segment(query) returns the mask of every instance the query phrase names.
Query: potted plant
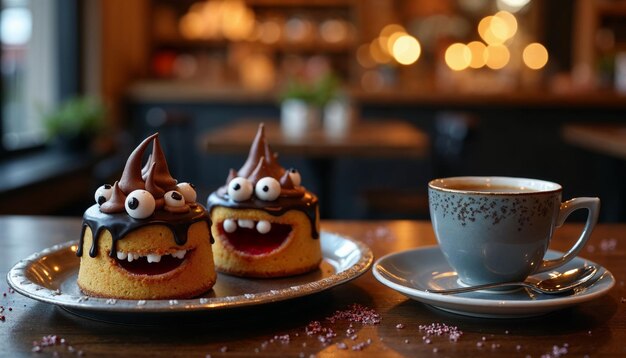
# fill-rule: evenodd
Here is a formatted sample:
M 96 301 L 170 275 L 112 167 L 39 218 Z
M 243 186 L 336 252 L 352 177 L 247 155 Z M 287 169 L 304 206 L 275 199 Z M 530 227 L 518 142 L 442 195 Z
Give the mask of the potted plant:
M 327 103 L 336 96 L 339 85 L 339 80 L 330 72 L 313 79 L 303 78 L 292 78 L 288 80 L 280 95 L 281 103 L 281 128 L 287 135 L 294 136 L 300 136 L 310 130 L 321 127 L 323 110 Z
M 98 100 L 92 97 L 82 96 L 78 96 L 63 102 L 59 108 L 55 110 L 45 114 L 43 118 L 49 141 L 51 144 L 63 150 L 85 150 L 104 127 L 105 111 L 104 105 Z

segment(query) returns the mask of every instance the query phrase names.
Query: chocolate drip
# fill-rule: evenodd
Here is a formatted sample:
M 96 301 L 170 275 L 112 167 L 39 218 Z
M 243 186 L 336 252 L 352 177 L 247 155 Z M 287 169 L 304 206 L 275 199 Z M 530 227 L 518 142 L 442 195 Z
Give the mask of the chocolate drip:
M 154 138 L 158 136 L 158 132 L 147 138 L 132 152 L 127 161 L 120 180 L 119 183 L 120 188 L 124 193 L 128 194 L 137 189 L 144 189 L 145 185 L 141 175 L 142 167 L 141 165 L 142 157 L 148 145 Z
M 291 210 L 297 210 L 303 212 L 309 219 L 311 226 L 311 236 L 315 239 L 319 239 L 319 234 L 316 224 L 316 220 L 318 201 L 317 197 L 311 193 L 306 193 L 301 197 L 280 197 L 268 205 L 268 202 L 255 199 L 242 202 L 237 202 L 230 200 L 224 190 L 218 190 L 210 195 L 207 201 L 207 209 L 210 213 L 214 207 L 221 206 L 233 209 L 255 209 L 264 211 L 276 217 L 280 216 Z
M 101 212 L 96 204 L 85 211 L 83 218 L 83 225 L 79 245 L 77 252 L 77 256 L 82 256 L 83 252 L 84 236 L 86 227 L 90 227 L 92 234 L 92 245 L 89 251 L 89 256 L 93 257 L 97 256 L 98 242 L 103 230 L 107 230 L 111 233 L 112 239 L 110 257 L 116 257 L 117 253 L 117 241 L 124 239 L 128 233 L 143 227 L 153 225 L 162 225 L 167 227 L 172 231 L 175 243 L 180 246 L 187 242 L 187 233 L 190 226 L 196 222 L 205 221 L 210 229 L 211 221 L 207 211 L 200 205 L 193 205 L 191 210 L 185 214 L 172 214 L 162 210 L 157 211 L 151 218 L 143 220 L 138 220 L 130 218 L 126 213 L 106 214 Z M 215 242 L 209 232 L 211 243 Z

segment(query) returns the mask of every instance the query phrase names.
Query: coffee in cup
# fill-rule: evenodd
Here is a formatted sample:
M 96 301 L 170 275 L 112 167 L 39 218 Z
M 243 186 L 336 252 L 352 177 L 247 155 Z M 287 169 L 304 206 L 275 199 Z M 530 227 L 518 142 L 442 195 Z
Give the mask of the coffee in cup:
M 531 274 L 548 271 L 564 264 L 574 258 L 586 243 L 598 219 L 600 200 L 596 198 L 581 197 L 562 202 L 562 186 L 556 183 L 534 179 L 503 177 L 453 177 L 432 180 L 429 184 L 429 206 L 433 228 L 440 247 L 447 261 L 456 272 L 463 283 L 471 285 L 500 282 L 521 281 Z M 549 260 L 544 258 L 555 229 L 561 225 L 572 212 L 581 209 L 588 209 L 588 214 L 585 227 L 575 244 L 561 257 Z

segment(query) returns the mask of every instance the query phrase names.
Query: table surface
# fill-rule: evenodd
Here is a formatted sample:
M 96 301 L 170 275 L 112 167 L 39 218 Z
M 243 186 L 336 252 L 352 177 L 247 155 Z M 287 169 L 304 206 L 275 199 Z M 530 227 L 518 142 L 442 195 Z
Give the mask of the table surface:
M 409 123 L 397 120 L 362 120 L 356 123 L 346 135 L 337 137 L 327 135 L 323 129 L 312 130 L 299 137 L 291 137 L 286 135 L 281 131 L 279 121 L 265 119 L 236 121 L 210 131 L 202 139 L 203 147 L 210 153 L 247 153 L 258 129 L 259 123 L 265 123 L 266 138 L 273 150 L 281 155 L 304 155 L 310 157 L 326 157 L 349 156 L 374 157 L 407 157 L 422 158 L 426 157 L 429 151 L 429 138 L 427 134 Z
M 526 356 L 539 357 L 565 347 L 570 356 L 626 356 L 626 290 L 623 285 L 626 274 L 626 224 L 599 224 L 581 255 L 602 265 L 613 273 L 617 281 L 616 285 L 607 295 L 577 306 L 536 318 L 518 319 L 479 319 L 446 313 L 411 300 L 377 282 L 370 271 L 350 282 L 317 294 L 284 302 L 226 311 L 191 321 L 180 320 L 149 326 L 111 324 L 77 317 L 53 305 L 37 302 L 10 291 L 4 279 L 0 284 L 0 305 L 4 319 L 0 320 L 0 356 L 17 357 L 30 354 L 34 341 L 41 342 L 44 336 L 55 335 L 66 340 L 66 345 L 43 347 L 44 356 L 59 355 L 65 357 L 78 356 L 78 350 L 88 357 L 106 356 L 229 357 L 275 356 L 296 357 L 350 356 L 358 353 L 375 357 L 424 356 Z M 77 238 L 80 232 L 81 219 L 19 216 L 0 216 L 0 274 L 4 277 L 11 266 L 20 259 L 52 245 Z M 436 244 L 430 223 L 423 221 L 327 221 L 322 223 L 322 229 L 353 237 L 369 246 L 377 259 L 389 253 L 416 247 Z M 383 318 L 378 325 L 352 324 L 351 328 L 344 321 L 331 322 L 325 319 L 338 311 L 344 311 L 356 303 L 375 310 Z M 418 325 L 439 323 L 456 326 L 464 333 L 456 344 L 443 337 L 432 337 L 429 344 L 424 342 Z M 563 250 L 574 241 L 583 226 L 577 224 L 568 224 L 557 230 L 551 248 Z M 325 327 L 333 329 L 337 335 L 329 344 L 324 344 L 315 336 L 308 336 L 304 330 L 312 321 L 318 321 Z M 359 353 L 351 348 L 369 340 Z
M 626 159 L 626 125 L 620 124 L 597 124 L 568 124 L 563 126 L 562 134 L 565 141 L 573 145 L 598 153 L 615 157 L 619 159 Z

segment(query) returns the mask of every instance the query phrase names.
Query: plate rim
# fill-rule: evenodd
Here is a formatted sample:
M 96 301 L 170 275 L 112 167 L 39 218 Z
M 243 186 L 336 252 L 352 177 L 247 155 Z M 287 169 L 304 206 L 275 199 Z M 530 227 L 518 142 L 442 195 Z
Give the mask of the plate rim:
M 25 275 L 25 270 L 43 256 L 50 255 L 67 249 L 78 244 L 78 240 L 69 241 L 51 246 L 30 255 L 20 260 L 7 272 L 6 279 L 9 286 L 17 292 L 27 297 L 38 301 L 55 305 L 69 310 L 101 311 L 121 313 L 127 312 L 134 313 L 156 313 L 209 311 L 260 305 L 292 299 L 318 293 L 348 282 L 361 276 L 371 268 L 374 260 L 374 256 L 371 250 L 366 244 L 347 235 L 323 230 L 320 233 L 320 240 L 330 236 L 351 242 L 360 255 L 358 260 L 341 272 L 337 272 L 327 277 L 286 288 L 265 291 L 252 294 L 246 293 L 239 295 L 207 298 L 201 297 L 185 299 L 141 300 L 105 298 L 82 295 L 67 294 L 41 285 L 28 279 Z M 327 257 L 322 249 L 323 258 Z
M 415 300 L 450 311 L 451 305 L 456 305 L 451 309 L 458 313 L 474 315 L 478 313 L 484 317 L 484 311 L 479 308 L 489 308 L 489 314 L 493 316 L 511 317 L 512 311 L 520 312 L 524 310 L 540 313 L 567 307 L 592 300 L 605 294 L 615 286 L 615 279 L 612 273 L 604 267 L 588 259 L 578 256 L 574 258 L 584 260 L 588 263 L 596 265 L 599 269 L 599 274 L 607 276 L 601 279 L 609 281 L 606 287 L 594 292 L 588 292 L 575 296 L 553 296 L 548 300 L 539 300 L 517 301 L 503 299 L 501 295 L 494 295 L 493 299 L 468 297 L 438 294 L 419 289 L 406 286 L 392 281 L 379 271 L 379 267 L 384 267 L 384 262 L 401 255 L 414 255 L 418 253 L 428 253 L 437 252 L 444 256 L 437 244 L 391 253 L 380 258 L 373 264 L 372 273 L 380 283 Z M 526 312 L 512 315 L 517 316 L 532 314 L 532 312 Z M 555 250 L 548 250 L 548 253 L 563 254 Z

